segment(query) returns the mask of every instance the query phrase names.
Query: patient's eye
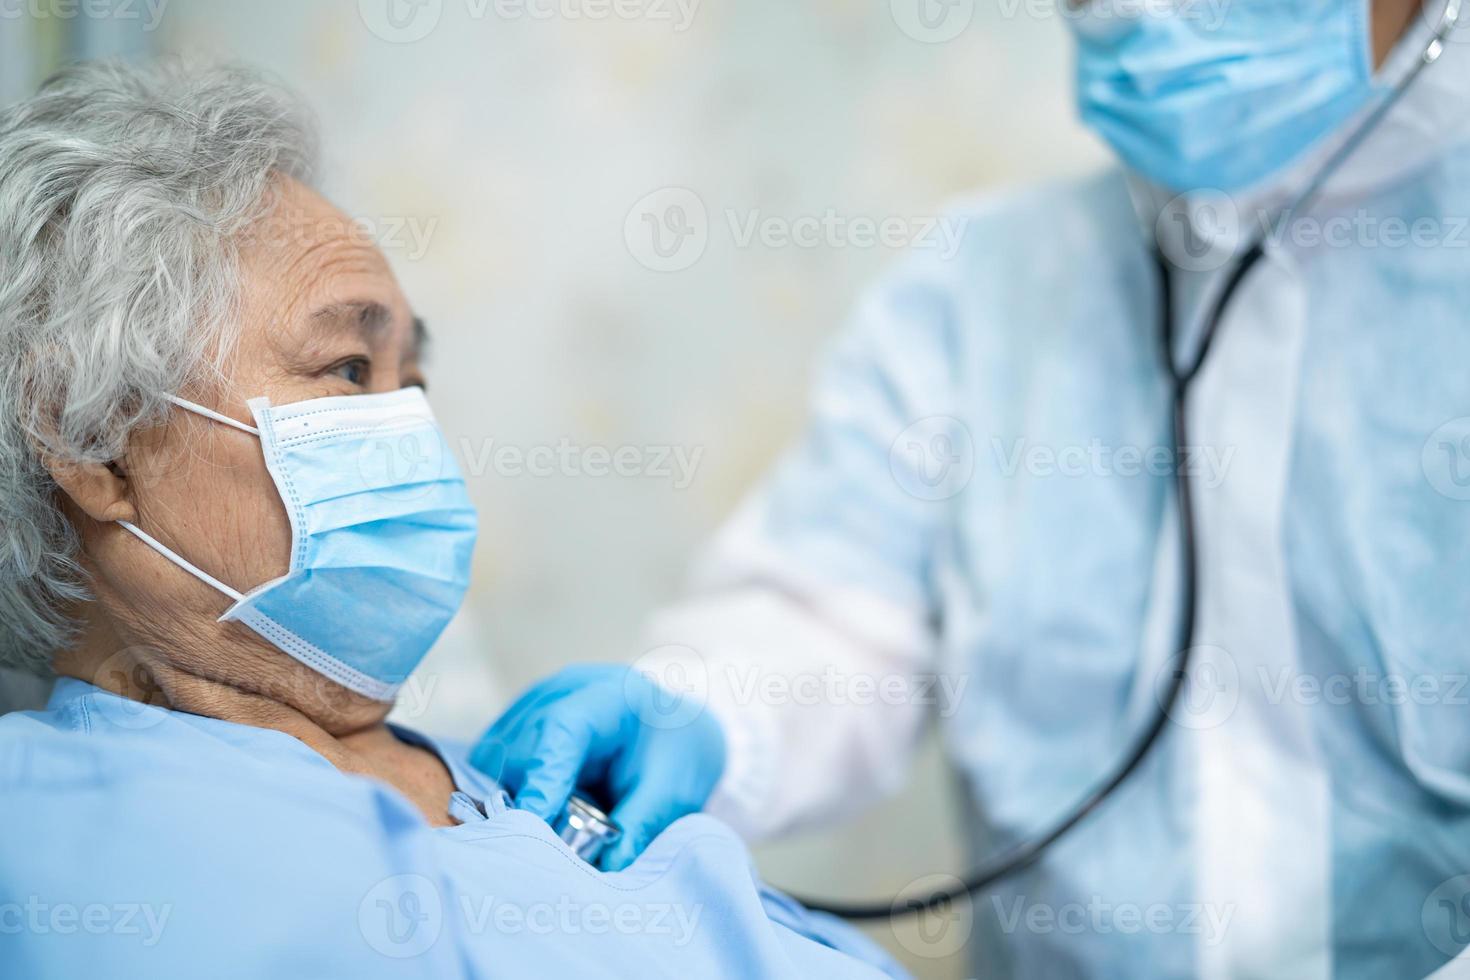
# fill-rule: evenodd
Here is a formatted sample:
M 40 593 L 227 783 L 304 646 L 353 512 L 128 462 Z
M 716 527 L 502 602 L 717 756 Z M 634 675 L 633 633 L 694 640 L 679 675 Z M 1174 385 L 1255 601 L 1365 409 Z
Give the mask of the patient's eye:
M 356 357 L 342 362 L 329 369 L 329 373 L 342 378 L 352 385 L 359 386 L 366 385 L 369 374 L 370 364 L 366 358 Z

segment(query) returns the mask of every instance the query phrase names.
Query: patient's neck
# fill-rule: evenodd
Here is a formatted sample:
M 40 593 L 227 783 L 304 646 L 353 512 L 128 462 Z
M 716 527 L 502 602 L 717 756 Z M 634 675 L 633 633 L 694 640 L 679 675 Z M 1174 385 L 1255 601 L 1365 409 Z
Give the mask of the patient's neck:
M 434 826 L 448 825 L 447 805 L 454 786 L 448 770 L 432 752 L 400 741 L 385 723 L 388 706 L 365 699 L 277 653 L 265 659 L 267 668 L 236 677 L 239 664 L 250 659 L 249 651 L 216 651 L 174 642 L 152 644 L 126 643 L 109 623 L 83 620 L 84 627 L 72 647 L 57 654 L 52 664 L 57 674 L 81 679 L 123 697 L 166 708 L 258 728 L 273 729 L 295 737 L 343 771 L 384 780 L 408 797 Z

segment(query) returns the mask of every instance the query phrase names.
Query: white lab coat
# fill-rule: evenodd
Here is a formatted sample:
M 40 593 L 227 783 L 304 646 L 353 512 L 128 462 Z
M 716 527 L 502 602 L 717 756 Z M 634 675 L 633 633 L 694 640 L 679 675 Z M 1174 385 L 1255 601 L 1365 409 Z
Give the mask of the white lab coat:
M 1279 977 L 1424 975 L 1459 948 L 1431 918 L 1430 894 L 1470 864 L 1470 708 L 1452 711 L 1453 674 L 1470 668 L 1462 640 L 1470 626 L 1470 488 L 1470 417 L 1470 246 L 1460 215 L 1470 215 L 1470 50 L 1458 43 L 1415 86 L 1239 291 L 1189 402 L 1202 572 L 1192 689 L 1161 744 L 1128 786 L 1033 869 L 978 904 L 985 975 Z M 1178 617 L 1179 552 L 1170 477 L 1147 462 L 1149 449 L 1168 443 L 1168 386 L 1158 364 L 1157 289 L 1148 238 L 1157 228 L 1166 253 L 1189 264 L 1183 225 L 1161 212 L 1165 198 L 1121 174 L 963 201 L 953 216 L 968 223 L 959 255 L 916 254 L 867 295 L 817 381 L 808 434 L 724 529 L 696 567 L 688 596 L 652 619 L 641 664 L 657 676 L 676 661 L 725 727 L 729 762 L 710 809 L 753 838 L 827 821 L 900 787 L 924 724 L 937 718 L 949 756 L 971 793 L 976 858 L 1047 825 L 1113 764 L 1151 714 Z M 1228 202 L 1247 229 L 1303 186 L 1333 147 L 1324 145 L 1270 186 Z M 1188 352 L 1202 310 L 1230 268 L 1204 259 L 1175 282 Z M 1059 917 L 1081 908 L 1082 930 L 1019 925 L 1006 911 L 1040 905 Z M 1440 686 L 1432 705 L 1384 697 L 1385 685 L 1429 677 Z M 1426 39 L 1418 26 L 1379 73 L 1387 83 L 1404 76 Z M 1430 234 L 1407 244 L 1388 244 L 1392 219 L 1431 219 Z M 1129 931 L 1120 918 L 1158 904 L 1171 924 Z M 1194 205 L 1194 233 L 1213 218 Z

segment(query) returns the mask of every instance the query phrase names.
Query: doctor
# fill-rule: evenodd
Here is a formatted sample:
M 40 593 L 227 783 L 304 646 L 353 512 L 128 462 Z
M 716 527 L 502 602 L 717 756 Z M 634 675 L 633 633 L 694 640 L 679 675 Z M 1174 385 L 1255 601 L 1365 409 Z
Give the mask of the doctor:
M 1095 2 L 1067 12 L 1076 37 L 1080 116 L 1118 151 L 1122 171 L 962 202 L 968 232 L 957 256 L 916 253 L 866 295 L 820 373 L 804 438 L 723 530 L 697 568 L 691 595 L 653 620 L 644 666 L 670 686 L 688 677 L 707 708 L 681 725 L 648 725 L 643 684 L 618 667 L 580 667 L 537 685 L 488 732 L 475 758 L 520 789 L 521 806 L 554 813 L 574 783 L 603 786 L 629 833 L 616 867 L 679 814 L 704 806 L 752 837 L 818 824 L 901 787 L 921 728 L 934 718 L 969 798 L 975 862 L 1034 838 L 1119 766 L 1165 706 L 1163 733 L 1114 795 L 1032 863 L 978 900 L 976 948 L 986 976 L 1410 977 L 1428 974 L 1470 942 L 1470 605 L 1470 41 L 1463 28 L 1437 47 L 1445 0 L 1239 0 L 1225 7 Z M 1187 650 L 1183 690 L 1171 701 L 1168 681 Z

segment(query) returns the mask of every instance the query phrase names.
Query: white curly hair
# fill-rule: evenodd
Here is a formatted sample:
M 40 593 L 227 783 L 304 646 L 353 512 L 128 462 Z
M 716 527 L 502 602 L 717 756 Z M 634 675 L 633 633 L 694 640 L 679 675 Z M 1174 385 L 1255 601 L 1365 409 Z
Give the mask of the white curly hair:
M 58 507 L 58 490 L 42 462 L 43 453 L 64 460 L 103 462 L 119 457 L 132 430 L 164 418 L 164 395 L 218 370 L 232 343 L 238 287 L 237 247 L 242 233 L 262 215 L 270 185 L 284 175 L 310 184 L 315 167 L 315 141 L 308 115 L 297 98 L 250 70 L 169 62 L 142 65 L 101 62 L 78 64 L 47 81 L 36 95 L 0 112 L 0 665 L 45 675 L 53 654 L 71 641 L 75 627 L 64 610 L 89 595 L 77 561 L 78 538 Z

